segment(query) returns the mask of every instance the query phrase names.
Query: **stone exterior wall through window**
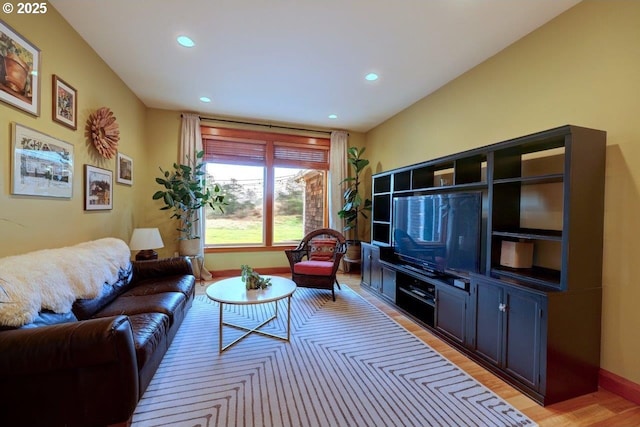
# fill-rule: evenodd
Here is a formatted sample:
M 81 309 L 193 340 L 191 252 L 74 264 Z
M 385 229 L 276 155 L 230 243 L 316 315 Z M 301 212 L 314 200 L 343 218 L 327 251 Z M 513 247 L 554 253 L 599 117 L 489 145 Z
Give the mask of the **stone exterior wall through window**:
M 320 171 L 311 171 L 303 176 L 305 183 L 304 206 L 304 231 L 305 235 L 312 231 L 320 228 L 324 228 L 324 203 L 325 199 L 324 194 L 324 172 Z

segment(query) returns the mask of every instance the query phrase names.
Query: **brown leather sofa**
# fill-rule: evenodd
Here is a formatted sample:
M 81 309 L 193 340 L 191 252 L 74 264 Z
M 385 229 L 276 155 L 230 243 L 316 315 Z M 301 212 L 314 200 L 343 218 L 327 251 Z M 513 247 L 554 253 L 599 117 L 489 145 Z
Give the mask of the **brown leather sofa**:
M 88 300 L 76 300 L 71 313 L 61 314 L 41 312 L 34 323 L 15 329 L 0 330 L 0 426 L 99 426 L 127 422 L 147 387 L 193 302 L 195 283 L 190 260 L 176 257 L 161 260 L 133 262 L 126 271 L 121 270 L 117 282 L 104 285 L 102 293 L 98 297 Z

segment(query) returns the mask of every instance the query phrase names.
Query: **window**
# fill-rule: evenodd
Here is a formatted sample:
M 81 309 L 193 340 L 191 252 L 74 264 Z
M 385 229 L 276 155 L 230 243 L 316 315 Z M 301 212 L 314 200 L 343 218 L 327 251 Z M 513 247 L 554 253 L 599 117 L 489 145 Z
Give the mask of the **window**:
M 225 213 L 213 212 L 211 208 L 206 209 L 206 225 L 205 245 L 264 245 L 264 220 L 263 209 L 265 168 L 261 166 L 235 165 L 220 163 L 207 163 L 208 178 L 222 187 L 225 199 L 228 204 L 224 209 Z
M 209 180 L 221 186 L 228 204 L 224 213 L 214 212 L 209 208 L 205 211 L 206 234 L 205 245 L 209 247 L 216 246 L 265 247 L 296 244 L 309 231 L 326 226 L 328 215 L 326 211 L 327 200 L 326 191 L 330 140 L 326 139 L 203 126 L 201 130 Z

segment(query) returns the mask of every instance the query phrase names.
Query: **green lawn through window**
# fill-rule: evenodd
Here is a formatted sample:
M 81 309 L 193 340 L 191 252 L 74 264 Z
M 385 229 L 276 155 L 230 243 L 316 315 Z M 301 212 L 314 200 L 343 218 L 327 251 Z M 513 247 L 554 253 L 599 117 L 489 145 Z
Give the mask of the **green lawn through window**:
M 262 233 L 262 221 L 254 219 L 237 219 L 218 218 L 208 221 L 208 226 L 206 232 L 206 244 L 223 245 L 252 244 L 260 244 L 263 242 Z M 275 220 L 274 235 L 274 242 L 283 242 L 298 241 L 302 239 L 303 235 L 303 230 L 302 217 L 295 215 L 288 216 L 276 216 Z

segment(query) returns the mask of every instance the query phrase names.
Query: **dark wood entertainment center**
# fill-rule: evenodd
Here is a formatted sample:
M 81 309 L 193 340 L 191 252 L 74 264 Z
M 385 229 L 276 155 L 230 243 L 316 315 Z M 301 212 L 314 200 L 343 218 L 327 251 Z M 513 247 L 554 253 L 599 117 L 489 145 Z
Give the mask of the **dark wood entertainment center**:
M 373 175 L 371 241 L 362 245 L 362 285 L 398 307 L 467 355 L 544 406 L 597 390 L 600 355 L 603 227 L 606 132 L 568 125 Z M 426 271 L 397 257 L 393 247 L 393 199 L 397 197 L 467 191 L 482 192 L 482 230 L 479 271 L 470 273 Z M 533 243 L 533 255 L 531 268 L 509 268 L 501 264 L 502 241 Z

